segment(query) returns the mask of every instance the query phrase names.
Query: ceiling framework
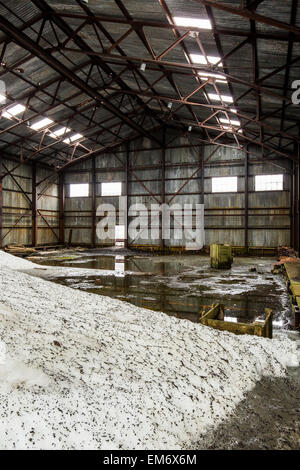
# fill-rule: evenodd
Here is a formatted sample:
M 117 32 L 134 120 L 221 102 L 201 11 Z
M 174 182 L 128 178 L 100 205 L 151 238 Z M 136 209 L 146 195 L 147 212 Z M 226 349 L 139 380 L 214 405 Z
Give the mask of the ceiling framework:
M 8 2 L 0 1 L 0 79 L 5 85 L 0 111 L 7 114 L 0 119 L 0 148 L 3 155 L 19 157 L 16 167 L 28 161 L 41 162 L 52 168 L 54 174 L 82 160 L 117 147 L 139 137 L 150 139 L 156 148 L 165 145 L 158 131 L 169 125 L 177 128 L 184 134 L 192 133 L 195 142 L 208 145 L 228 146 L 248 152 L 249 143 L 261 149 L 261 158 L 286 158 L 295 161 L 294 148 L 300 141 L 299 132 L 300 106 L 292 103 L 292 81 L 300 79 L 300 36 L 298 0 L 279 2 L 275 0 L 247 0 L 230 2 L 203 0 L 154 0 L 143 2 L 136 0 L 108 0 L 104 3 L 97 0 L 85 2 L 78 0 L 32 0 Z M 34 130 L 31 126 L 43 118 L 50 118 L 48 125 Z M 22 112 L 15 115 L 7 115 L 18 104 L 25 106 Z

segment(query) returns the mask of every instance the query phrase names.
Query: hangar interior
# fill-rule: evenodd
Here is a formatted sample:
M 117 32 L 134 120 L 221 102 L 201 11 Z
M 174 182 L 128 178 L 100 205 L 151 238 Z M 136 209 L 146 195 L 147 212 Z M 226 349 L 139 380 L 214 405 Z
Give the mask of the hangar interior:
M 299 152 L 298 107 L 291 102 L 291 83 L 298 79 L 296 63 L 299 45 L 296 22 L 297 2 L 272 3 L 280 21 L 269 19 L 270 2 L 251 2 L 248 10 L 240 11 L 236 1 L 226 7 L 223 2 L 169 1 L 151 2 L 107 2 L 99 7 L 96 2 L 75 2 L 43 1 L 2 3 L 1 67 L 0 78 L 3 84 L 1 131 L 1 246 L 18 243 L 30 246 L 66 243 L 72 230 L 72 244 L 89 246 L 112 245 L 114 240 L 99 241 L 96 234 L 97 208 L 102 202 L 115 204 L 115 196 L 102 196 L 102 182 L 121 182 L 121 194 L 128 196 L 128 204 L 205 204 L 205 244 L 226 243 L 248 250 L 252 248 L 276 248 L 281 245 L 299 248 Z M 165 249 L 183 246 L 171 230 L 170 239 L 128 239 L 128 246 Z M 89 184 L 88 193 L 81 197 L 71 197 L 70 184 Z M 232 177 L 231 181 L 218 180 L 220 185 L 213 193 L 213 178 Z M 260 187 L 257 177 L 268 176 Z
M 55 412 L 47 414 L 42 426 L 49 431 L 47 439 L 35 418 L 35 407 L 15 434 L 9 430 L 4 448 L 104 448 L 111 443 L 117 448 L 240 448 L 299 449 L 299 429 L 295 416 L 296 390 L 299 385 L 299 352 L 296 345 L 300 319 L 300 130 L 300 6 L 298 0 L 102 0 L 0 0 L 0 282 L 0 308 L 15 312 L 21 305 L 23 318 L 20 324 L 8 315 L 0 335 L 0 358 L 2 340 L 12 355 L 31 358 L 29 363 L 62 384 L 56 364 L 69 380 L 63 387 L 72 389 L 74 376 L 79 382 L 75 417 L 85 406 L 101 425 L 80 415 L 87 431 L 80 441 L 76 433 L 66 436 L 60 426 L 50 439 L 59 419 Z M 214 246 L 230 247 L 232 266 L 216 270 L 208 255 Z M 147 372 L 154 377 L 149 402 L 140 409 L 141 395 L 129 388 L 138 375 L 148 392 Z M 220 361 L 226 350 L 228 367 L 218 363 L 224 374 L 225 391 L 210 382 L 216 367 L 212 359 Z M 175 361 L 168 367 L 169 358 L 147 349 L 153 343 L 173 352 Z M 207 379 L 201 393 L 191 378 L 208 368 Z M 110 374 L 91 368 L 100 356 L 110 363 Z M 210 403 L 205 420 L 201 406 L 213 391 L 217 399 L 216 411 Z M 248 338 L 220 333 L 220 329 L 235 333 L 247 332 L 264 338 Z M 111 410 L 118 408 L 119 389 L 124 416 L 118 421 Z M 127 367 L 132 338 L 136 349 L 131 370 Z M 113 353 L 102 357 L 102 340 L 111 346 Z M 141 410 L 141 429 L 131 419 L 137 409 Z M 180 354 L 188 358 L 198 357 L 199 363 L 186 366 Z M 63 391 L 53 391 L 64 414 Z M 272 423 L 273 409 L 265 407 L 265 398 L 281 415 Z M 169 414 L 167 388 L 176 403 Z M 171 208 L 166 232 L 163 206 Z M 105 408 L 101 393 L 109 395 L 111 409 Z M 34 444 L 30 438 L 29 422 L 37 432 Z M 237 406 L 235 415 L 228 417 L 224 409 Z M 89 408 L 95 396 L 101 413 Z M 216 432 L 203 432 L 214 423 L 219 426 Z M 200 361 L 197 346 L 208 352 Z M 184 402 L 186 382 L 192 391 Z M 188 214 L 187 219 L 177 218 L 183 208 Z M 90 342 L 80 341 L 82 328 Z M 212 355 L 203 346 L 209 338 Z M 175 391 L 169 375 L 179 381 Z M 298 373 L 286 371 L 289 366 L 298 367 Z M 72 361 L 59 354 L 66 349 Z M 0 362 L 0 390 L 4 372 Z M 203 393 L 203 403 L 192 396 Z M 45 376 L 39 387 L 48 387 Z M 83 400 L 91 393 L 89 405 Z M 196 234 L 201 230 L 200 246 Z

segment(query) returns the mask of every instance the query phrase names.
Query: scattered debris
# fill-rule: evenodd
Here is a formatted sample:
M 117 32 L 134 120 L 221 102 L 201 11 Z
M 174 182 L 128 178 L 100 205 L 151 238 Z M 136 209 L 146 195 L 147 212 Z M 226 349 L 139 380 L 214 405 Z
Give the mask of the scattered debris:
M 272 271 L 270 271 L 274 274 L 279 274 L 283 272 L 283 265 L 286 263 L 299 263 L 300 261 L 300 260 L 297 256 L 297 254 L 292 248 L 280 246 L 279 248 L 278 246 L 279 261 L 273 265 Z
M 9 253 L 12 254 L 19 256 L 28 256 L 36 252 L 35 248 L 31 247 L 26 247 L 23 245 L 14 244 L 12 245 L 8 245 L 4 247 L 4 250 Z
M 73 251 L 80 252 L 85 251 L 85 248 L 81 247 L 77 247 L 67 248 L 63 245 L 46 245 L 35 247 L 30 247 L 20 244 L 11 244 L 5 246 L 4 249 L 7 253 L 20 257 L 29 258 L 33 257 L 35 259 L 38 257 L 48 256 L 53 254 L 62 255 L 60 254 L 75 252 Z
M 278 254 L 280 258 L 285 257 L 293 258 L 297 258 L 297 254 L 294 249 L 293 249 L 289 247 L 283 246 L 279 246 L 278 249 Z
M 265 318 L 261 320 L 258 318 L 255 322 L 248 324 L 237 322 L 232 322 L 225 320 L 224 311 L 224 305 L 220 304 L 214 304 L 208 312 L 203 311 L 201 312 L 200 323 L 207 326 L 223 331 L 227 331 L 233 333 L 237 335 L 254 335 L 271 339 L 273 338 L 273 326 L 272 328 L 273 315 L 272 310 L 268 308 L 265 308 Z
M 291 263 L 299 263 L 300 261 L 300 259 L 299 258 L 287 257 L 281 257 L 279 262 L 275 264 L 280 265 L 278 264 L 282 265 L 288 262 Z
M 283 268 L 285 272 L 287 280 L 287 285 L 290 296 L 291 303 L 294 314 L 294 328 L 299 330 L 300 324 L 300 263 L 300 259 L 298 259 L 293 262 L 288 262 L 284 264 Z
M 269 273 L 269 272 L 264 265 L 256 265 L 258 266 L 254 266 L 250 268 L 249 267 L 249 272 L 255 272 L 259 274 L 265 274 Z M 267 278 L 265 279 L 273 279 L 271 278 L 265 277 Z
M 275 275 L 282 273 L 283 271 L 283 264 L 281 263 L 277 263 L 273 265 L 272 270 L 271 269 L 272 274 L 277 274 Z
M 267 272 L 265 266 L 263 265 L 257 265 L 256 268 L 256 272 L 259 274 L 265 274 Z

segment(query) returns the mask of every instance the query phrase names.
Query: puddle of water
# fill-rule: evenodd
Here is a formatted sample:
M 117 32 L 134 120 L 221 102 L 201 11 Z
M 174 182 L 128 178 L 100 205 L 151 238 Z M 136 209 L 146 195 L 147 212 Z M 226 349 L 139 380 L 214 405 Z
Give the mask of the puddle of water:
M 224 303 L 226 317 L 243 322 L 253 322 L 257 317 L 262 316 L 266 307 L 271 308 L 274 314 L 275 326 L 280 328 L 287 327 L 291 315 L 288 295 L 286 291 L 284 280 L 281 276 L 271 276 L 270 272 L 273 259 L 264 259 L 236 258 L 231 270 L 220 271 L 211 268 L 207 257 L 194 255 L 178 257 L 172 256 L 105 256 L 96 253 L 90 254 L 80 254 L 73 259 L 54 258 L 40 259 L 36 263 L 43 265 L 69 268 L 90 269 L 97 269 L 97 275 L 73 271 L 66 274 L 61 272 L 50 277 L 52 281 L 89 292 L 119 299 L 141 307 L 163 312 L 176 317 L 199 322 L 199 312 L 210 307 L 213 303 Z M 259 266 L 259 272 L 250 273 L 249 269 L 254 266 Z

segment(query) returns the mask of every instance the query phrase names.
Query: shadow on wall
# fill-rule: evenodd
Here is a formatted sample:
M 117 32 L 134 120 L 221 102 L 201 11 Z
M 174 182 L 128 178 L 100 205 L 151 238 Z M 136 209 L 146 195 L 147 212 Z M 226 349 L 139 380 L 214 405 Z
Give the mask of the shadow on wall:
M 300 450 L 300 425 L 299 388 L 299 369 L 297 369 L 298 379 L 292 378 L 283 378 L 265 377 L 247 394 L 242 402 L 233 410 L 231 418 L 205 436 L 205 446 L 199 439 L 192 448 L 202 449 L 255 450 Z

